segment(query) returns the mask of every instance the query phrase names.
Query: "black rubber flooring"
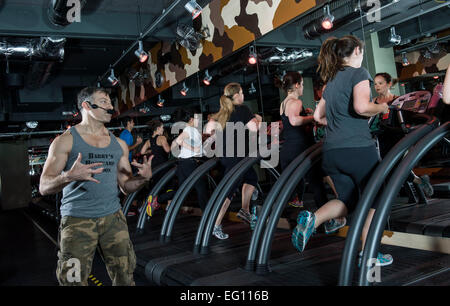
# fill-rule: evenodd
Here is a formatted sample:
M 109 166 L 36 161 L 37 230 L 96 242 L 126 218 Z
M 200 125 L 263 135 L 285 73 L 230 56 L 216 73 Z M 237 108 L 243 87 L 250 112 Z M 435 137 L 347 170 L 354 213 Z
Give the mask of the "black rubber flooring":
M 301 254 L 297 253 L 290 243 L 290 230 L 277 230 L 273 243 L 270 264 L 272 272 L 263 276 L 245 270 L 244 266 L 252 233 L 247 224 L 224 222 L 224 231 L 231 235 L 228 240 L 219 240 L 212 236 L 210 246 L 210 255 L 199 255 L 192 252 L 197 227 L 201 217 L 181 216 L 176 220 L 172 242 L 163 246 L 159 241 L 159 233 L 162 216 L 155 216 L 147 230 L 148 234 L 134 238 L 136 252 L 140 265 L 145 268 L 146 278 L 151 282 L 160 285 L 205 286 L 211 285 L 226 286 L 251 286 L 336 285 L 344 242 L 343 238 L 317 233 L 308 244 L 307 249 Z M 393 254 L 395 264 L 381 268 L 381 281 L 378 285 L 445 285 L 449 283 L 450 263 L 450 255 L 393 246 L 382 245 L 381 252 Z M 427 213 L 422 206 L 408 205 L 397 207 L 390 221 L 391 228 L 399 220 L 407 220 L 407 216 L 411 217 L 408 222 L 417 221 L 438 214 L 444 210 L 448 209 L 447 200 L 434 200 L 427 208 Z M 353 283 L 356 284 L 356 275 Z

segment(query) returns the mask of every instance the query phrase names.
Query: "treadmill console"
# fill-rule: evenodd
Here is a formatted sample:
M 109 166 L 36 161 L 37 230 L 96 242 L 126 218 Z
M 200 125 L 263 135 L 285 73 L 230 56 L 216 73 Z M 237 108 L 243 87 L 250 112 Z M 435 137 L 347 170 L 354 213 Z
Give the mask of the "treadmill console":
M 413 112 L 418 113 L 424 113 L 427 109 L 431 97 L 431 93 L 427 91 L 415 91 L 417 92 L 412 92 L 399 97 L 393 101 L 390 107 L 394 109 Z

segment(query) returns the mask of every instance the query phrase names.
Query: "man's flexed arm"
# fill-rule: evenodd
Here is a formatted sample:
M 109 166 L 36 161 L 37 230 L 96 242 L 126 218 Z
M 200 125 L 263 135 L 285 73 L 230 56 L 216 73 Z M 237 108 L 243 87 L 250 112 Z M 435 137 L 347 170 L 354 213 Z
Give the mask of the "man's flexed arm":
M 138 163 L 135 161 L 132 162 L 133 165 L 138 168 L 137 176 L 133 176 L 131 167 L 128 158 L 128 147 L 124 141 L 120 139 L 117 139 L 123 151 L 123 154 L 118 163 L 117 176 L 118 184 L 122 193 L 129 194 L 137 190 L 147 182 L 151 179 L 152 175 L 151 164 L 152 156 L 147 160 L 147 156 L 144 156 L 144 160 L 142 164 Z
M 97 163 L 86 165 L 81 163 L 81 153 L 79 154 L 77 159 L 74 163 L 70 170 L 66 172 L 62 172 L 66 165 L 72 146 L 72 137 L 68 132 L 62 135 L 57 137 L 50 146 L 48 156 L 43 168 L 42 174 L 40 178 L 39 190 L 42 195 L 54 194 L 59 192 L 68 184 L 73 181 L 81 181 L 88 180 L 100 183 L 91 176 L 94 174 L 103 172 L 103 168 L 99 168 L 94 170 L 91 168 L 103 165 L 101 163 Z

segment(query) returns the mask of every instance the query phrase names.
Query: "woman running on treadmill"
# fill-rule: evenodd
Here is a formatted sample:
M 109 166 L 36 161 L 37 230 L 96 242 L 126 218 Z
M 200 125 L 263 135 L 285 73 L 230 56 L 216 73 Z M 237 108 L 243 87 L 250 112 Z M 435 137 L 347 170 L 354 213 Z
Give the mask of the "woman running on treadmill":
M 380 128 L 379 125 L 381 121 L 386 120 L 388 125 L 395 125 L 396 118 L 394 117 L 396 112 L 389 112 L 389 113 L 377 115 L 375 121 L 372 125 L 372 131 L 376 132 L 379 143 L 380 155 L 383 159 L 389 151 L 399 141 L 404 137 L 404 133 L 396 133 L 391 130 L 389 131 L 380 132 Z M 397 82 L 396 78 L 393 80 L 390 74 L 385 72 L 383 73 L 376 73 L 374 80 L 374 86 L 378 95 L 372 101 L 377 104 L 385 103 L 389 105 L 399 97 L 391 93 L 391 89 Z M 415 183 L 422 189 L 427 197 L 431 197 L 433 194 L 433 188 L 430 182 L 429 176 L 425 175 L 418 177 L 415 173 L 411 171 L 408 181 Z
M 224 156 L 219 159 L 224 168 L 224 176 L 240 161 L 244 158 L 237 155 L 238 150 L 237 146 L 243 143 L 237 143 L 237 137 L 235 134 L 234 149 L 234 155 L 230 157 L 226 155 L 227 151 L 226 146 L 226 134 L 235 131 L 227 129 L 227 123 L 235 124 L 241 123 L 252 132 L 257 133 L 261 122 L 261 117 L 253 114 L 247 106 L 243 105 L 244 99 L 242 88 L 239 83 L 228 83 L 224 89 L 224 93 L 220 99 L 220 111 L 214 116 L 220 124 L 222 131 L 216 131 L 219 135 L 221 132 L 223 139 L 223 148 L 218 148 L 216 143 L 216 150 L 222 150 Z M 239 186 L 243 183 L 242 188 L 242 206 L 237 215 L 240 219 L 249 224 L 256 221 L 256 216 L 250 213 L 250 201 L 258 181 L 256 173 L 254 169 L 250 168 L 239 181 L 231 190 L 224 202 L 217 218 L 213 232 L 213 235 L 219 239 L 226 239 L 230 236 L 222 231 L 222 220 L 231 202 L 234 193 Z M 248 149 L 248 143 L 245 143 L 245 149 Z
M 197 117 L 193 110 L 179 108 L 176 112 L 175 117 L 177 122 L 185 122 L 186 124 L 183 130 L 171 144 L 171 149 L 174 154 L 178 151 L 178 155 L 173 155 L 178 158 L 176 173 L 178 180 L 178 186 L 180 186 L 191 174 L 199 165 L 196 159 L 202 157 L 202 137 L 200 133 L 197 129 L 199 125 L 199 121 L 200 113 Z M 207 184 L 203 177 L 194 186 L 196 190 L 198 202 L 198 206 L 204 211 L 208 200 L 208 195 Z M 155 199 L 152 203 L 163 203 L 168 202 L 168 207 L 175 194 L 175 191 L 171 191 L 163 194 Z
M 363 56 L 363 43 L 357 38 L 353 36 L 345 36 L 339 39 L 334 37 L 328 38 L 322 45 L 318 59 L 320 76 L 327 85 L 314 115 L 314 119 L 321 124 L 326 125 L 326 136 L 323 146 L 323 157 L 322 166 L 324 170 L 332 179 L 339 197 L 330 201 L 321 207 L 314 213 L 305 210 L 298 215 L 298 224 L 292 233 L 292 241 L 295 247 L 301 252 L 305 249 L 306 244 L 317 227 L 330 219 L 345 216 L 354 210 L 359 198 L 359 193 L 364 187 L 378 163 L 378 155 L 367 124 L 367 118 L 388 111 L 388 105 L 371 103 L 370 98 L 370 84 L 372 80 L 367 70 L 361 67 Z M 369 212 L 363 231 L 362 240 L 362 247 L 364 248 L 367 232 L 375 211 L 375 206 Z M 378 253 L 377 265 L 386 265 L 391 264 L 393 260 L 391 255 Z
M 168 161 L 168 155 L 170 151 L 170 147 L 168 143 L 167 138 L 163 135 L 164 131 L 164 127 L 161 121 L 157 120 L 150 120 L 147 124 L 149 131 L 150 139 L 146 140 L 143 146 L 140 151 L 141 155 L 147 155 L 151 154 L 154 156 L 152 166 L 155 167 L 163 163 Z
M 147 123 L 149 135 L 152 135 L 145 142 L 140 151 L 141 156 L 146 156 L 153 155 L 155 161 L 152 165 L 153 170 L 158 166 L 168 161 L 168 155 L 170 151 L 170 147 L 167 141 L 167 138 L 163 135 L 164 131 L 164 127 L 161 121 L 157 120 L 152 120 Z M 150 199 L 149 207 L 147 207 L 147 210 L 151 216 L 155 210 L 161 208 L 157 200 L 157 196 L 156 198 Z M 160 172 L 154 176 L 153 181 L 157 182 L 164 174 Z
M 314 119 L 312 115 L 308 115 L 303 108 L 302 101 L 298 98 L 303 95 L 303 80 L 301 74 L 298 72 L 289 71 L 284 75 L 282 83 L 282 89 L 286 92 L 287 96 L 280 105 L 280 114 L 283 126 L 283 130 L 282 134 L 284 142 L 280 151 L 280 164 L 282 171 L 297 157 L 310 146 L 314 144 L 313 134 L 306 131 L 305 126 L 313 123 Z M 311 183 L 314 194 L 314 198 L 317 206 L 320 207 L 328 201 L 325 188 L 322 179 L 323 176 L 320 168 L 311 170 L 307 178 Z M 305 189 L 305 184 L 303 179 L 297 186 L 297 196 L 288 203 L 294 207 L 303 207 L 303 196 Z

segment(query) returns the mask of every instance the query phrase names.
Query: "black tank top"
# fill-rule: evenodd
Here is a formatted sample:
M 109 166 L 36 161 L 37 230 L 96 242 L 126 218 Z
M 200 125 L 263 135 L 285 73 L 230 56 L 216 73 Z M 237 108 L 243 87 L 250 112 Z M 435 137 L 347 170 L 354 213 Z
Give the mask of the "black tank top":
M 165 151 L 163 147 L 158 145 L 157 144 L 156 140 L 158 136 L 154 137 L 150 137 L 149 140 L 151 146 L 150 147 L 153 156 L 154 156 L 152 160 L 152 167 L 158 166 L 159 165 L 167 161 L 168 159 L 168 155 Z
M 306 144 L 311 143 L 312 139 L 308 136 L 308 132 L 305 126 L 303 125 L 298 126 L 294 126 L 290 124 L 288 116 L 285 115 L 285 111 L 286 103 L 284 103 L 281 118 L 283 126 L 282 135 L 282 139 L 284 139 L 285 143 L 302 143 Z M 301 111 L 300 116 L 307 116 L 303 106 Z

